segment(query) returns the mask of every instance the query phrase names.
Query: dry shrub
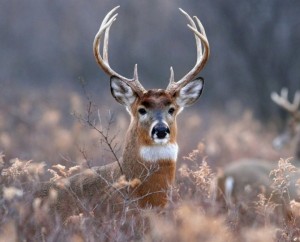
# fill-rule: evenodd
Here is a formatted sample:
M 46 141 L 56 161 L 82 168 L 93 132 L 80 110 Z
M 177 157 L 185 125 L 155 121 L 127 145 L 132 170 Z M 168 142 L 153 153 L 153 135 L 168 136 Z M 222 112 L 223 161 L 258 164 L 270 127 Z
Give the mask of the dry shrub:
M 264 225 L 269 225 L 271 224 L 271 220 L 273 216 L 275 209 L 278 205 L 271 200 L 271 197 L 266 198 L 265 194 L 261 193 L 262 194 L 258 194 L 258 201 L 254 201 L 255 207 L 255 211 L 257 215 L 256 218 L 256 223 L 260 223 L 261 220 Z
M 64 166 L 60 164 L 52 165 L 53 169 L 49 169 L 47 170 L 51 173 L 52 177 L 50 178 L 50 182 L 54 182 L 60 179 L 66 178 L 77 173 L 81 170 L 81 167 L 79 165 L 73 166 L 69 168 L 67 168 Z
M 33 190 L 36 189 L 37 185 L 44 174 L 44 168 L 45 164 L 43 162 L 37 163 L 30 161 L 24 161 L 16 158 L 9 161 L 4 160 L 4 164 L 0 172 L 0 228 L 3 228 L 1 238 L 6 238 L 6 242 L 8 238 L 17 238 L 11 241 L 29 240 L 33 240 L 36 234 L 32 232 L 36 226 L 35 215 L 32 205 L 34 200 L 33 194 Z
M 292 158 L 287 158 L 289 159 L 280 159 L 278 162 L 278 168 L 275 169 L 271 171 L 270 176 L 271 177 L 273 181 L 272 185 L 274 193 L 280 195 L 280 197 L 288 199 L 288 203 L 290 200 L 289 188 L 291 184 L 292 180 L 291 181 L 292 176 L 297 170 L 297 168 L 293 165 L 291 163 Z
M 56 199 L 56 194 L 50 194 L 49 200 L 43 201 L 39 198 L 35 198 L 34 194 L 36 189 L 38 189 L 44 169 L 40 170 L 40 166 L 30 161 L 22 161 L 18 159 L 14 159 L 10 162 L 4 162 L 5 169 L 0 170 L 0 233 L 2 241 L 9 241 L 9 239 L 14 239 L 11 241 L 73 241 L 73 239 L 80 241 L 124 241 L 124 238 L 141 238 L 145 232 L 146 226 L 142 226 L 144 219 L 141 211 L 137 209 L 133 210 L 125 210 L 120 214 L 113 214 L 102 211 L 103 218 L 95 217 L 92 213 L 80 214 L 69 217 L 65 223 L 51 213 L 50 207 L 51 201 Z M 68 169 L 61 165 L 55 165 L 56 172 L 54 178 L 58 178 L 58 182 L 66 176 L 71 175 L 74 168 Z M 135 180 L 129 183 L 122 179 L 115 183 L 116 189 L 120 189 L 120 186 L 136 186 L 139 182 Z M 69 206 L 72 206 L 71 200 Z
M 146 210 L 142 210 L 134 206 L 125 206 L 123 211 L 118 214 L 112 214 L 102 210 L 102 217 L 97 217 L 92 213 L 79 214 L 69 217 L 64 223 L 49 213 L 49 206 L 51 202 L 42 202 L 39 198 L 35 198 L 30 190 L 24 190 L 20 182 L 20 179 L 32 188 L 39 182 L 42 174 L 39 169 L 31 169 L 32 162 L 22 161 L 15 158 L 12 162 L 8 162 L 5 169 L 2 169 L 1 178 L 12 186 L 2 187 L 4 200 L 0 200 L 0 227 L 9 229 L 18 240 L 53 241 L 64 241 L 74 239 L 81 241 L 100 241 L 157 240 L 167 240 L 169 237 L 162 233 L 158 234 L 157 229 L 160 222 L 164 224 L 163 231 L 169 227 L 172 229 L 173 238 L 183 240 L 190 239 L 194 240 L 199 239 L 203 241 L 232 241 L 230 232 L 225 223 L 224 219 L 220 217 L 215 217 L 205 213 L 205 207 L 200 206 L 201 200 L 191 204 L 178 202 L 164 210 L 158 209 Z M 211 171 L 207 163 L 204 162 L 194 170 L 188 170 L 189 176 L 193 182 L 198 195 L 202 194 L 200 198 L 194 195 L 192 199 L 203 199 L 209 195 L 209 186 L 211 180 L 207 178 L 212 176 Z M 127 181 L 122 177 L 113 184 L 114 189 L 120 190 L 124 188 L 137 186 L 141 182 L 136 180 L 131 181 Z M 68 169 L 61 165 L 56 165 L 52 170 L 55 174 L 54 178 L 63 179 L 72 173 L 73 168 Z M 126 201 L 127 205 L 133 205 L 131 201 Z M 1 234 L 7 238 L 6 232 Z M 55 198 L 55 194 L 48 199 Z
M 284 204 L 287 208 L 288 216 L 288 220 L 284 223 L 282 227 L 279 227 L 277 234 L 278 241 L 300 241 L 300 231 L 299 196 L 298 185 L 300 174 L 299 170 L 291 163 L 292 157 L 287 159 L 280 159 L 278 163 L 278 168 L 274 169 L 270 174 L 273 182 L 272 184 L 274 196 L 279 196 L 282 200 Z M 296 197 L 297 201 L 290 199 Z
M 276 234 L 277 230 L 275 227 L 271 226 L 263 226 L 265 227 L 257 228 L 248 228 L 244 229 L 241 233 L 242 234 L 242 238 L 241 241 L 248 242 L 274 242 L 276 239 Z
M 150 233 L 146 237 L 146 241 L 199 241 L 208 242 L 212 241 L 217 242 L 230 242 L 234 241 L 233 237 L 231 233 L 226 225 L 225 220 L 221 217 L 212 217 L 205 215 L 205 212 L 198 206 L 193 205 L 188 203 L 179 204 L 171 210 L 167 210 L 165 213 L 159 214 L 154 213 L 150 213 Z
M 3 168 L 1 171 L 1 178 L 2 184 L 10 184 L 16 181 L 20 181 L 24 180 L 33 182 L 34 181 L 39 180 L 40 176 L 44 174 L 44 170 L 45 164 L 44 162 L 32 162 L 31 160 L 27 161 L 23 161 L 17 158 L 9 160 L 9 165 L 7 168 Z
M 211 204 L 214 199 L 215 193 L 214 189 L 215 183 L 215 175 L 205 159 L 206 159 L 205 155 L 203 152 L 203 144 L 198 146 L 200 148 L 194 150 L 185 157 L 182 158 L 188 163 L 183 163 L 178 170 L 176 185 L 176 190 L 181 200 L 186 200 L 195 199 L 204 207 L 208 207 L 213 210 L 215 208 Z
M 288 241 L 296 241 L 299 231 L 296 218 L 289 223 L 280 225 L 273 223 L 271 219 L 273 208 L 273 204 L 262 195 L 258 197 L 255 212 L 258 217 L 255 226 L 264 225 L 259 229 L 251 227 L 233 225 L 232 214 L 235 208 L 231 207 L 227 213 L 219 214 L 215 212 L 218 205 L 212 201 L 214 197 L 210 189 L 214 180 L 215 175 L 205 160 L 202 160 L 203 153 L 199 149 L 191 152 L 185 159 L 189 164 L 181 167 L 177 178 L 178 182 L 176 188 L 179 199 L 170 201 L 168 208 L 146 210 L 133 206 L 125 206 L 121 213 L 113 214 L 103 210 L 101 218 L 91 213 L 79 214 L 71 216 L 64 223 L 49 213 L 49 205 L 34 197 L 30 190 L 24 189 L 23 184 L 33 187 L 39 182 L 44 170 L 36 167 L 33 162 L 15 159 L 10 162 L 4 162 L 4 167 L 1 171 L 1 187 L 0 212 L 0 235 L 4 238 L 8 238 L 8 230 L 16 240 L 39 241 L 150 241 Z M 284 191 L 282 184 L 287 184 L 288 174 L 293 170 L 288 159 L 279 163 L 279 167 L 273 171 L 274 177 L 274 183 L 280 191 Z M 112 185 L 114 189 L 120 189 L 137 186 L 140 182 L 136 180 L 128 181 L 122 177 Z M 69 169 L 61 165 L 57 165 L 53 168 L 60 180 L 69 176 L 76 167 Z M 299 217 L 299 206 L 297 201 L 290 201 L 294 218 Z M 131 201 L 126 201 L 126 205 L 132 205 Z M 280 178 L 284 180 L 279 182 Z

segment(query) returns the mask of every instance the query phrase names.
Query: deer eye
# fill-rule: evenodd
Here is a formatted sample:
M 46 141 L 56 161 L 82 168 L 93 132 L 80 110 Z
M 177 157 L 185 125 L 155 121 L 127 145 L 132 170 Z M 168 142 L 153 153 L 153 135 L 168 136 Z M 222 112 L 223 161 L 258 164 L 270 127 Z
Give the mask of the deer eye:
M 173 115 L 175 111 L 175 109 L 173 107 L 169 109 L 168 112 L 170 115 Z
M 139 108 L 138 110 L 139 114 L 144 115 L 147 113 L 146 109 L 142 108 Z

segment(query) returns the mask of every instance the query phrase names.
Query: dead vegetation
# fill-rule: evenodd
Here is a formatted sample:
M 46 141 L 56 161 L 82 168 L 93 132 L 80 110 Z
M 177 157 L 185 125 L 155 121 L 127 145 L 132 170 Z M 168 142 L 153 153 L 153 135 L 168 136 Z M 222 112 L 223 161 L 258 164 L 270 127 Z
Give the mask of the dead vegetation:
M 169 196 L 169 205 L 164 209 L 140 209 L 136 206 L 126 206 L 131 202 L 123 200 L 124 209 L 117 213 L 113 213 L 109 210 L 102 210 L 101 216 L 91 211 L 68 217 L 63 223 L 58 217 L 53 217 L 49 210 L 52 200 L 56 200 L 56 193 L 52 194 L 45 204 L 40 199 L 33 196 L 33 192 L 47 171 L 38 163 L 16 159 L 7 162 L 4 157 L 4 167 L 1 171 L 0 230 L 1 238 L 15 238 L 15 240 L 42 241 L 124 241 L 132 240 L 154 241 L 297 241 L 299 234 L 299 203 L 295 201 L 289 201 L 292 209 L 291 218 L 288 223 L 279 223 L 273 213 L 277 205 L 272 202 L 262 194 L 257 197 L 254 210 L 250 211 L 251 215 L 256 217 L 255 222 L 249 219 L 248 223 L 241 220 L 235 205 L 224 210 L 216 200 L 212 189 L 215 175 L 206 162 L 192 158 L 192 169 L 183 164 L 178 173 L 176 185 Z M 283 192 L 288 176 L 282 176 L 287 170 L 294 169 L 288 160 L 281 160 L 278 167 L 274 172 L 276 174 L 274 180 L 274 192 Z M 57 179 L 60 173 L 64 175 L 73 170 L 58 165 L 55 169 L 62 170 L 51 174 Z M 122 178 L 114 184 L 114 188 L 125 188 L 133 185 Z
M 297 201 L 287 200 L 291 208 L 290 221 L 280 224 L 274 214 L 277 204 L 272 204 L 262 192 L 253 202 L 256 208 L 249 212 L 249 219 L 240 216 L 238 206 L 225 207 L 216 200 L 214 179 L 226 162 L 251 155 L 281 161 L 272 174 L 274 194 L 284 194 L 285 185 L 289 182 L 289 175 L 294 170 L 290 159 L 278 159 L 282 157 L 290 157 L 292 153 L 288 147 L 279 154 L 272 149 L 270 144 L 275 135 L 273 129 L 267 129 L 247 111 L 234 121 L 215 113 L 210 129 L 201 130 L 202 121 L 200 117 L 188 114 L 184 120 L 180 120 L 182 127 L 191 123 L 198 128 L 200 137 L 196 140 L 187 140 L 187 144 L 192 143 L 196 145 L 186 147 L 185 140 L 189 133 L 196 131 L 187 127 L 185 135 L 178 139 L 183 148 L 178 163 L 175 185 L 170 193 L 168 206 L 164 209 L 139 209 L 134 202 L 122 198 L 123 209 L 117 213 L 113 213 L 109 210 L 101 209 L 101 216 L 89 208 L 80 213 L 69 217 L 64 222 L 50 213 L 51 199 L 55 201 L 57 193 L 53 192 L 46 203 L 33 195 L 40 184 L 46 180 L 59 181 L 98 163 L 103 163 L 101 157 L 107 157 L 113 161 L 113 155 L 103 152 L 107 147 L 96 130 L 84 127 L 75 117 L 67 127 L 62 123 L 63 112 L 55 106 L 50 110 L 37 107 L 34 117 L 30 116 L 32 124 L 26 128 L 19 128 L 24 124 L 14 115 L 8 116 L 15 121 L 16 127 L 9 122 L 1 122 L 0 140 L 3 151 L 0 156 L 0 241 L 5 241 L 9 238 L 14 241 L 154 241 L 298 241 L 300 232 L 299 227 L 300 206 Z M 66 103 L 67 110 L 85 110 L 85 104 L 73 93 Z M 136 185 L 139 181 L 126 181 L 122 177 L 111 185 L 117 191 Z M 113 134 L 118 133 L 118 127 L 127 127 L 121 114 L 110 127 Z M 28 104 L 26 113 L 21 105 L 17 105 L 25 117 L 29 117 L 32 107 Z M 19 152 L 35 158 L 31 160 L 13 158 Z M 26 140 L 34 126 L 38 133 L 33 132 L 34 138 Z M 116 143 L 122 144 L 122 132 L 115 139 Z M 59 152 L 58 159 L 53 159 L 54 146 Z M 58 135 L 71 137 L 63 140 L 53 138 Z M 106 130 L 104 117 L 101 126 Z M 95 119 L 99 120 L 97 111 Z M 45 105 L 41 100 L 40 105 Z M 191 152 L 187 153 L 188 147 Z

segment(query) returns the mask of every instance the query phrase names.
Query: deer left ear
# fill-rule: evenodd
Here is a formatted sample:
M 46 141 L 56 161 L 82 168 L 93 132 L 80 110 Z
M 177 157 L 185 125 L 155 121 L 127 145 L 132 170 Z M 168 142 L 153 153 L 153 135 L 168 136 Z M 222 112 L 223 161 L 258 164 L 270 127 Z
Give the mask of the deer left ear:
M 176 101 L 179 106 L 183 108 L 187 106 L 189 106 L 193 104 L 197 101 L 201 94 L 203 89 L 204 83 L 204 79 L 200 77 L 192 81 L 187 84 L 181 88 L 178 92 L 177 96 Z
M 114 98 L 121 104 L 127 107 L 128 109 L 133 104 L 137 96 L 133 89 L 119 78 L 115 76 L 112 76 L 110 82 L 111 88 L 111 92 Z

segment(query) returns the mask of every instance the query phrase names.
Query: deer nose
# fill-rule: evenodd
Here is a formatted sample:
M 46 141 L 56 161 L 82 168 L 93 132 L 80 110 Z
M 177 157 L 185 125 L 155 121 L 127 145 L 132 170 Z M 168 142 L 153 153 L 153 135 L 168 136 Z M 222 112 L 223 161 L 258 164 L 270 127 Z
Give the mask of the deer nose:
M 153 128 L 151 133 L 152 137 L 153 138 L 162 139 L 166 138 L 169 133 L 170 135 L 170 130 L 168 126 L 166 124 L 162 123 L 160 123 L 156 124 Z

